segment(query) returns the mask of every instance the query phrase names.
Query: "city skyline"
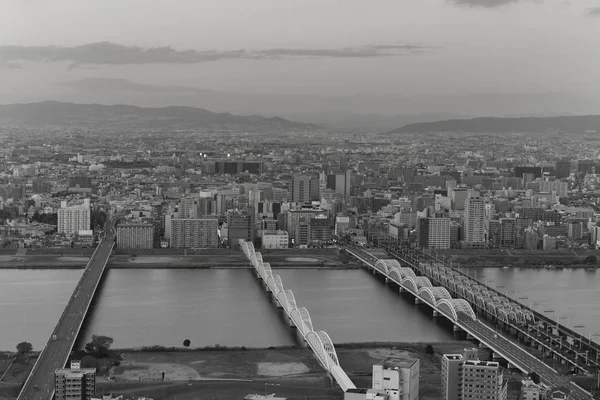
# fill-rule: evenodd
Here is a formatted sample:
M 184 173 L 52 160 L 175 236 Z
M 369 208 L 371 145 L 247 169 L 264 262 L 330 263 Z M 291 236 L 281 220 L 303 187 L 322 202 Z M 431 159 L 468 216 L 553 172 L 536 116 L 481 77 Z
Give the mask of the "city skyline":
M 81 102 L 120 103 L 142 105 L 191 105 L 210 107 L 214 92 L 246 95 L 246 106 L 229 98 L 214 104 L 215 111 L 276 113 L 281 110 L 263 96 L 316 97 L 328 107 L 341 100 L 344 112 L 376 112 L 364 104 L 356 105 L 358 95 L 380 106 L 382 114 L 428 112 L 441 112 L 447 103 L 456 103 L 452 112 L 468 112 L 472 104 L 484 103 L 478 113 L 516 113 L 507 103 L 519 97 L 534 98 L 544 106 L 520 110 L 524 113 L 557 112 L 590 112 L 599 106 L 595 72 L 600 66 L 600 53 L 592 51 L 600 34 L 600 4 L 593 1 L 552 1 L 474 0 L 382 1 L 367 9 L 359 1 L 335 2 L 279 2 L 268 0 L 255 4 L 237 0 L 214 2 L 180 1 L 175 8 L 168 2 L 154 2 L 151 8 L 132 0 L 115 9 L 95 0 L 73 8 L 69 2 L 8 1 L 0 18 L 0 74 L 4 83 L 0 92 L 0 104 L 54 99 Z M 311 112 L 310 101 L 295 101 L 293 110 Z M 391 100 L 398 106 L 384 108 Z

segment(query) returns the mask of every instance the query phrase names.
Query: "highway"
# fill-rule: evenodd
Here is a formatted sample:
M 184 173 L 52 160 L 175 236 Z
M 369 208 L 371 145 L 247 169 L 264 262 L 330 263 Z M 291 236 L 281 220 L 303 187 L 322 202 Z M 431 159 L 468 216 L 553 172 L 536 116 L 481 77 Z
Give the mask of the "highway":
M 518 368 L 527 373 L 534 372 L 538 374 L 543 382 L 552 386 L 563 386 L 571 389 L 571 400 L 589 400 L 592 398 L 591 394 L 580 387 L 572 383 L 568 377 L 559 373 L 534 355 L 529 352 L 518 344 L 507 338 L 500 332 L 495 331 L 484 323 L 478 320 L 473 320 L 465 314 L 460 314 L 456 324 L 480 342 L 490 348 L 499 356 L 505 359 Z M 355 248 L 350 248 L 352 252 L 360 255 L 360 259 L 369 264 L 374 268 L 375 264 L 379 259 L 366 251 Z
M 17 399 L 22 400 L 51 400 L 54 394 L 54 370 L 65 367 L 82 325 L 111 253 L 114 246 L 115 231 L 114 226 L 117 218 L 113 218 L 105 224 L 105 237 L 97 247 L 89 261 L 72 295 L 48 341 L 37 360 Z

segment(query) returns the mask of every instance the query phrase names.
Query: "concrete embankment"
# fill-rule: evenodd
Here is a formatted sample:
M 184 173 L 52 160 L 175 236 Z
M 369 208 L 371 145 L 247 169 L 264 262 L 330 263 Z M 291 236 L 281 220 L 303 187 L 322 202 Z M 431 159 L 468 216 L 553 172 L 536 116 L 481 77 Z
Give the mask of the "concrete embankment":
M 118 253 L 110 258 L 108 267 L 115 269 L 166 269 L 173 268 L 196 269 L 225 268 L 252 268 L 245 256 L 240 252 L 234 252 L 227 249 L 217 249 L 204 252 L 189 252 L 193 254 L 172 252 L 167 249 L 162 255 L 159 250 L 150 250 L 151 254 L 122 254 Z M 350 269 L 359 267 L 354 261 L 343 254 L 339 254 L 333 248 L 326 251 L 317 250 L 313 251 L 290 249 L 265 253 L 263 258 L 274 268 L 331 268 Z M 76 251 L 66 251 L 62 253 L 47 254 L 42 250 L 30 251 L 24 254 L 0 254 L 0 269 L 84 269 L 90 257 L 80 250 L 72 249 Z

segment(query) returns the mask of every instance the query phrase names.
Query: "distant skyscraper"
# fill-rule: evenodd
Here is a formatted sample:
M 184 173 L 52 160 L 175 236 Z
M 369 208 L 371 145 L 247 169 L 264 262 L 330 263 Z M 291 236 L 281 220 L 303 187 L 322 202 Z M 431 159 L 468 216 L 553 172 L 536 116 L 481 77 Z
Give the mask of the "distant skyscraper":
M 468 247 L 483 247 L 485 244 L 485 203 L 484 199 L 474 197 L 476 198 L 467 198 L 465 203 L 463 227 L 464 237 L 464 241 Z

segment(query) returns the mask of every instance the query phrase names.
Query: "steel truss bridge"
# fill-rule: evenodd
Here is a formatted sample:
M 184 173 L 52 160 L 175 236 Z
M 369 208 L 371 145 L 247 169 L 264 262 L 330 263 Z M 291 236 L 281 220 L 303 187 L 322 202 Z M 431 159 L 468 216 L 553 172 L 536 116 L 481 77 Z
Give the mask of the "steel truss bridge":
M 326 332 L 314 330 L 313 324 L 308 310 L 304 307 L 298 307 L 294 295 L 292 291 L 284 288 L 280 275 L 273 275 L 270 264 L 263 262 L 261 253 L 255 251 L 254 246 L 252 242 L 242 242 L 241 248 L 255 269 L 258 277 L 262 279 L 267 291 L 271 292 L 279 307 L 283 309 L 289 320 L 291 325 L 295 326 L 306 343 L 312 350 L 323 367 L 339 385 L 344 392 L 352 388 L 356 387 L 341 367 L 332 340 Z
M 485 323 L 479 320 L 471 304 L 480 304 L 483 310 L 488 310 L 501 321 L 524 323 L 533 319 L 533 314 L 520 306 L 500 301 L 490 304 L 497 296 L 474 286 L 449 268 L 445 268 L 444 264 L 417 262 L 397 256 L 403 263 L 403 267 L 397 259 L 380 259 L 361 249 L 347 247 L 346 251 L 362 262 L 375 274 L 384 275 L 386 283 L 392 283 L 397 286 L 400 292 L 407 292 L 414 296 L 416 304 L 426 304 L 434 310 L 434 316 L 444 316 L 454 324 L 454 330 L 464 330 L 469 336 L 492 350 L 496 356 L 508 361 L 509 365 L 527 373 L 536 372 L 544 383 L 551 385 L 559 385 L 572 388 L 572 400 L 588 400 L 592 398 L 591 394 L 575 384 L 529 352 L 525 348 L 503 336 L 503 334 L 491 328 Z M 471 303 L 466 298 L 471 299 Z

